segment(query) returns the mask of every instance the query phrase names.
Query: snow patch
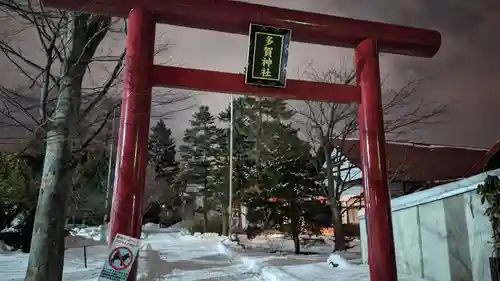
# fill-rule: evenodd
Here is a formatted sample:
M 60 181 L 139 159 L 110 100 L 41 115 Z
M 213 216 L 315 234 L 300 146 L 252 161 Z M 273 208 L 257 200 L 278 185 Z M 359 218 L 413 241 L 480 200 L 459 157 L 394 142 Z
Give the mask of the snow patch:
M 158 230 L 160 229 L 160 225 L 158 224 L 151 223 L 147 223 L 143 225 L 142 229 L 145 230 Z
M 73 229 L 70 233 L 73 236 L 77 236 L 97 241 L 101 241 L 101 235 L 103 232 L 102 226 L 89 226 L 91 227 L 86 227 Z M 160 229 L 158 228 L 154 228 L 150 225 L 146 228 L 147 232 L 151 232 L 152 229 Z M 141 232 L 141 236 L 140 239 L 144 239 L 148 236 L 143 232 Z
M 239 261 L 245 265 L 247 269 L 251 271 L 256 274 L 260 275 L 265 281 L 300 281 L 300 279 L 296 278 L 292 275 L 281 269 L 277 267 L 268 265 L 265 264 L 265 260 L 270 259 L 270 257 L 263 258 L 261 259 L 243 256 L 236 256 L 235 259 Z
M 0 232 L 5 233 L 18 232 L 18 230 L 14 227 L 8 227 L 4 229 Z
M 24 221 L 24 214 L 18 214 L 11 222 L 9 226 L 2 230 L 1 232 L 5 233 L 18 232 Z
M 217 233 L 201 233 L 197 232 L 193 234 L 194 237 L 199 238 L 206 238 L 215 237 L 219 237 L 221 236 Z
M 100 241 L 101 235 L 101 227 L 99 226 L 97 227 L 88 227 L 79 229 L 74 236 L 77 236 L 89 239 L 94 239 L 92 240 Z
M 328 266 L 332 268 L 346 269 L 350 269 L 354 267 L 353 265 L 349 263 L 346 259 L 341 256 L 337 254 L 332 254 L 328 257 L 327 262 Z
M 233 256 L 235 255 L 233 251 L 231 251 L 226 245 L 225 246 L 221 240 L 216 246 L 218 252 L 225 255 Z M 227 243 L 227 241 L 223 241 L 226 243 Z
M 263 267 L 260 273 L 261 277 L 266 281 L 301 281 L 301 279 L 296 278 L 285 271 L 280 269 L 276 267 L 266 266 L 268 267 Z
M 4 241 L 0 240 L 0 253 L 5 252 L 7 252 L 12 251 L 12 247 L 9 247 L 11 246 L 5 244 Z
M 265 261 L 274 258 L 269 256 L 259 258 L 243 256 L 239 255 L 230 249 L 228 246 L 233 245 L 237 245 L 237 243 L 227 239 L 218 243 L 217 250 L 222 254 L 228 255 L 232 257 L 232 259 L 241 263 L 250 271 L 260 276 L 265 281 L 301 281 L 285 271 L 276 267 L 267 265 L 266 266 Z
M 136 280 L 139 281 L 146 281 L 150 279 L 147 273 L 143 272 L 141 272 L 137 274 L 137 276 Z

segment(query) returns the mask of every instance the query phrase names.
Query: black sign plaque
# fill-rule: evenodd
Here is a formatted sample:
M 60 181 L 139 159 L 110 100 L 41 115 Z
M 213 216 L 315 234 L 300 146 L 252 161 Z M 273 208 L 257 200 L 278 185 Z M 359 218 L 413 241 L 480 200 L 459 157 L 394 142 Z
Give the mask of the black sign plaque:
M 282 88 L 286 86 L 286 69 L 288 57 L 288 50 L 291 38 L 291 30 L 282 29 L 254 24 L 250 24 L 249 40 L 248 63 L 246 70 L 246 83 L 249 84 L 270 87 L 280 87 Z

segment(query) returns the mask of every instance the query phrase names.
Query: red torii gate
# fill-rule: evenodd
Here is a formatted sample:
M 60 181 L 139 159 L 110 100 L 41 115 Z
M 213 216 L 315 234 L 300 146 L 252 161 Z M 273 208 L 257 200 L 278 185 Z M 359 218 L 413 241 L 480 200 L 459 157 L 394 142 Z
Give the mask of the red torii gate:
M 45 5 L 56 8 L 105 14 L 117 17 L 128 17 L 129 20 L 120 131 L 117 154 L 115 186 L 111 218 L 110 243 L 117 233 L 139 237 L 141 230 L 141 216 L 147 161 L 147 142 L 149 131 L 152 86 L 158 86 L 224 93 L 251 95 L 303 100 L 316 100 L 347 103 L 354 102 L 359 104 L 360 135 L 368 233 L 368 259 L 372 281 L 397 281 L 385 153 L 385 148 L 379 67 L 379 52 L 425 57 L 432 57 L 440 48 L 441 36 L 436 31 L 365 21 L 226 0 L 44 0 Z M 342 85 L 289 80 L 285 89 L 256 87 L 245 84 L 244 75 L 153 65 L 156 23 L 167 24 L 247 35 L 250 23 L 266 25 L 293 30 L 293 41 L 317 44 L 354 48 L 358 86 Z M 131 274 L 129 280 L 135 280 L 135 274 Z

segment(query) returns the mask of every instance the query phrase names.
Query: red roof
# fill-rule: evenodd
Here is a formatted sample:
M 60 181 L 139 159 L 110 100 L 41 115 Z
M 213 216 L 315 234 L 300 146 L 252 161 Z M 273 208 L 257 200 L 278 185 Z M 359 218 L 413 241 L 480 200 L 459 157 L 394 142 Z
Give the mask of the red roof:
M 401 181 L 416 182 L 442 181 L 458 179 L 464 177 L 478 161 L 483 158 L 488 151 L 488 149 L 468 148 L 422 144 L 395 142 L 386 142 L 386 149 L 389 179 Z M 354 140 L 348 139 L 345 143 L 342 148 L 344 155 L 356 166 L 361 167 L 359 140 Z

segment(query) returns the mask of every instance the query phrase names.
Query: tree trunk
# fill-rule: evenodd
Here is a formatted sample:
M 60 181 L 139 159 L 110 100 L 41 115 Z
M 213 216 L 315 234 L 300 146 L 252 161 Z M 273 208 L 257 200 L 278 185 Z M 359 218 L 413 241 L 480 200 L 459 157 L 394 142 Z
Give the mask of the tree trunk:
M 34 225 L 32 242 L 28 267 L 25 281 L 40 281 L 61 280 L 64 261 L 64 225 L 66 214 L 66 208 L 71 187 L 71 173 L 68 166 L 71 159 L 71 130 L 75 126 L 74 122 L 77 117 L 77 102 L 80 98 L 80 91 L 81 81 L 67 77 L 61 82 L 65 88 L 61 90 L 54 118 L 47 133 L 45 159 Z
M 335 227 L 334 229 L 335 241 L 335 246 L 334 250 L 337 251 L 342 251 L 346 250 L 346 243 L 345 234 L 343 228 L 341 209 L 337 200 L 333 200 L 334 204 L 331 204 L 332 208 L 331 206 L 332 216 L 334 221 L 333 223 Z
M 180 210 L 180 215 L 181 221 L 184 221 L 185 219 L 185 201 L 183 197 L 182 196 Z
M 293 231 L 292 236 L 294 243 L 295 254 L 299 254 L 300 252 L 300 240 L 299 236 L 300 232 L 300 227 L 298 223 L 294 223 L 293 226 Z
M 222 227 L 222 235 L 224 236 L 228 236 L 229 234 L 229 216 L 228 207 L 223 205 L 221 213 Z
M 333 163 L 331 155 L 333 149 L 329 143 L 325 142 L 323 146 L 325 155 L 326 162 L 326 166 L 328 197 L 332 214 L 332 226 L 334 227 L 335 239 L 335 251 L 344 251 L 346 248 L 346 242 L 342 222 L 341 206 L 340 205 L 336 198 L 337 198 L 335 183 L 333 177 Z
M 206 210 L 204 210 L 203 213 L 203 232 L 206 233 L 208 232 L 208 215 Z
M 45 157 L 36 213 L 35 216 L 29 260 L 26 274 L 25 281 L 55 281 L 62 280 L 62 276 L 64 261 L 64 230 L 68 201 L 71 188 L 72 146 L 77 125 L 81 98 L 81 89 L 84 74 L 97 47 L 105 35 L 109 21 L 109 17 L 93 16 L 81 13 L 69 13 L 68 15 L 66 35 L 63 39 L 66 49 L 64 53 L 66 57 L 62 67 L 62 72 L 59 88 L 58 102 L 50 122 L 47 127 L 45 150 Z
M 0 230 L 3 230 L 8 225 L 4 225 L 6 221 L 3 200 L 3 197 L 0 190 Z
M 184 222 L 186 219 L 186 199 L 184 198 L 184 194 L 182 194 L 181 211 L 181 215 L 180 213 L 181 219 Z

